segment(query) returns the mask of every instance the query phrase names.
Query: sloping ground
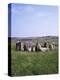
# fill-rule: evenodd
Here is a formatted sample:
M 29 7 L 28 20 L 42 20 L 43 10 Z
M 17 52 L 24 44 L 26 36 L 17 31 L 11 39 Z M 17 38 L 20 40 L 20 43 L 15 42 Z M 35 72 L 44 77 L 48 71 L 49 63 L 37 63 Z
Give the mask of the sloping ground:
M 47 74 L 54 74 L 58 73 L 58 49 L 52 50 L 54 51 L 42 52 L 26 52 L 22 51 L 24 52 L 20 51 L 17 51 L 13 49 L 12 50 L 11 56 L 12 55 L 11 57 L 12 61 L 11 60 L 11 65 L 12 71 L 11 69 L 12 73 L 12 76 L 16 76 L 29 75 L 34 75 Z
M 56 48 L 55 50 L 44 52 L 30 52 L 26 51 L 28 52 L 20 51 L 16 51 L 16 44 L 15 46 L 16 39 L 12 39 L 11 48 L 11 67 L 12 71 L 11 69 L 12 73 L 11 72 L 12 76 L 16 76 L 29 75 L 34 75 L 49 74 L 54 74 L 58 73 L 58 48 Z M 33 42 L 37 40 L 40 41 L 43 45 L 44 41 L 50 41 L 50 42 L 54 41 L 56 45 L 57 44 L 58 44 L 58 38 L 57 37 L 51 38 L 53 37 L 47 37 L 49 38 L 45 37 L 45 38 L 34 39 L 32 40 Z M 58 45 L 56 46 L 58 47 Z
M 58 37 L 54 36 L 45 36 L 43 37 L 32 37 L 22 38 L 12 37 L 11 39 L 12 43 L 17 43 L 15 42 L 19 40 L 22 41 L 31 41 L 35 43 L 36 42 L 38 42 L 42 44 L 45 42 L 55 42 L 56 45 L 58 45 Z

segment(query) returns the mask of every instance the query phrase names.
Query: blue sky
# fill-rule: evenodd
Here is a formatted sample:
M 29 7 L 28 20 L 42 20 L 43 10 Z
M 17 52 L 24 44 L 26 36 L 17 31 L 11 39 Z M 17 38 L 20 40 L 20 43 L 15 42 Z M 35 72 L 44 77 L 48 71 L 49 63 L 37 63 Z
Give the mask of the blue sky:
M 56 6 L 52 6 L 42 5 L 38 5 L 24 4 L 12 4 L 11 7 L 12 5 L 11 10 L 11 36 L 14 37 L 30 37 L 45 36 L 58 36 L 58 7 Z

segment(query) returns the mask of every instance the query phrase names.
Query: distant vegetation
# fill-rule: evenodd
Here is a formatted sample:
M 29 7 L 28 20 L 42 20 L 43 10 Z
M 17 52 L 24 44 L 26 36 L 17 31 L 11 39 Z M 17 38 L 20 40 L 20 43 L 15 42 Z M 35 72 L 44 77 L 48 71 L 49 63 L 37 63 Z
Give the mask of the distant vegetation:
M 58 36 L 45 36 L 41 37 L 29 37 L 23 38 L 23 37 L 21 38 L 17 37 L 19 38 L 16 37 L 12 37 L 11 39 L 13 43 L 14 41 L 14 44 L 17 40 L 22 41 L 29 41 L 36 42 L 40 42 L 41 44 L 45 42 L 53 42 L 54 40 L 55 44 L 59 45 L 58 44 Z

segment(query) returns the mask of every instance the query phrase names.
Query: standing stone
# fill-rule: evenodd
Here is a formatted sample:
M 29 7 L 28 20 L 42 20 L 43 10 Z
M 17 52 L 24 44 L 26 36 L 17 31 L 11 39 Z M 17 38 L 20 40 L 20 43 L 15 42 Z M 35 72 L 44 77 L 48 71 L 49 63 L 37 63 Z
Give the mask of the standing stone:
M 21 51 L 24 51 L 24 46 L 22 41 L 21 44 Z
M 21 43 L 22 42 L 18 41 L 16 43 L 16 50 L 21 50 Z

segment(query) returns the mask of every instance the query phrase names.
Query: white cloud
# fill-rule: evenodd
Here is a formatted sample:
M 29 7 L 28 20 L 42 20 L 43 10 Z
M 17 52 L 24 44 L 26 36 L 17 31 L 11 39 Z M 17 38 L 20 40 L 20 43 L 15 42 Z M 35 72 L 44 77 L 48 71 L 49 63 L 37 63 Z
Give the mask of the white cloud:
M 34 12 L 34 8 L 31 6 L 27 6 L 25 9 L 26 12 Z
M 25 9 L 24 7 L 22 8 L 18 7 L 20 8 L 13 8 L 12 7 L 11 12 L 19 14 L 20 13 L 33 13 L 34 12 L 34 8 L 31 6 L 25 6 Z
M 35 16 L 37 17 L 41 17 L 48 16 L 55 15 L 53 13 L 49 13 L 48 11 L 48 13 L 42 12 L 36 12 Z
M 35 8 L 36 7 L 29 5 L 31 6 L 26 6 L 22 8 L 20 6 L 17 10 L 17 8 L 12 8 L 11 11 L 12 12 L 16 14 L 19 14 L 20 13 L 24 15 L 25 14 L 29 14 L 30 15 L 31 13 L 32 16 L 39 17 L 49 16 L 54 15 L 53 13 L 49 12 L 44 12 L 43 10 L 43 12 L 39 10 L 38 12 Z

